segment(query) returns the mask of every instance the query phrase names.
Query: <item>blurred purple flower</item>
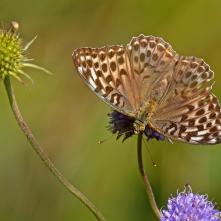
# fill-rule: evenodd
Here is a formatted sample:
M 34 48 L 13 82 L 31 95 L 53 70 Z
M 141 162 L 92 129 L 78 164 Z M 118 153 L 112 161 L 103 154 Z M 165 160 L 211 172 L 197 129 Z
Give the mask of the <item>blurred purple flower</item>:
M 160 220 L 161 221 L 220 221 L 221 219 L 221 212 L 216 209 L 215 210 L 215 206 L 210 200 L 209 202 L 206 195 L 201 195 L 192 193 L 191 188 L 186 188 L 184 192 L 178 193 L 179 194 L 175 197 L 171 197 L 168 201 L 167 208 L 166 210 L 162 210 L 162 216 Z
M 125 115 L 115 110 L 108 114 L 108 115 L 110 118 L 109 124 L 109 128 L 113 134 L 117 134 L 117 139 L 119 139 L 122 135 L 124 136 L 123 141 L 132 136 L 133 134 L 134 136 L 134 126 L 133 126 L 135 119 L 131 117 Z M 155 138 L 156 140 L 160 141 L 164 140 L 164 136 L 147 125 L 144 132 L 148 140 L 151 139 Z

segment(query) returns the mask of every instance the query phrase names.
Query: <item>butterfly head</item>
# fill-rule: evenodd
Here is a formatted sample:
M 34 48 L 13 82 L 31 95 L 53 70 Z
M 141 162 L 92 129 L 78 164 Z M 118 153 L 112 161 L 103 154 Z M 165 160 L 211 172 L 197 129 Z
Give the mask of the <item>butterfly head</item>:
M 135 120 L 133 125 L 134 129 L 134 133 L 137 134 L 141 133 L 139 132 L 144 132 L 146 127 L 146 124 L 143 122 L 139 120 Z

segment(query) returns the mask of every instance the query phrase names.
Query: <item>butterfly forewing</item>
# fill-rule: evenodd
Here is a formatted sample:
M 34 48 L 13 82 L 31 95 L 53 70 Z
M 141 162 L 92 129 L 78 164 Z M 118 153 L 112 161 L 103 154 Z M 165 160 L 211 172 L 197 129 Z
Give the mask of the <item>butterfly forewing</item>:
M 173 70 L 177 61 L 178 56 L 171 46 L 162 39 L 157 37 L 140 35 L 139 37 L 133 38 L 129 45 L 127 46 L 129 53 L 132 71 L 134 73 L 135 79 L 139 89 L 140 100 L 139 107 L 146 102 L 151 99 L 160 100 L 163 94 L 169 85 L 173 74 Z
M 219 102 L 215 96 L 211 93 L 213 74 L 208 65 L 201 59 L 194 57 L 188 57 L 180 56 L 173 50 L 171 46 L 162 39 L 157 37 L 140 35 L 132 39 L 126 47 L 120 46 L 112 46 L 100 48 L 81 48 L 74 51 L 73 58 L 76 67 L 81 77 L 96 94 L 113 108 L 126 115 L 131 116 L 137 119 L 140 113 L 143 116 L 148 116 L 148 106 L 149 102 L 153 101 L 156 105 L 154 112 L 148 118 L 150 126 L 167 137 L 185 142 L 196 144 L 213 144 L 221 142 L 221 114 Z
M 94 92 L 102 99 L 115 109 L 127 115 L 133 115 L 133 111 L 135 104 L 135 91 L 132 87 L 133 81 L 130 74 L 131 72 L 127 54 L 124 47 L 120 46 L 109 46 L 111 47 L 95 48 L 81 48 L 74 51 L 73 56 L 74 63 L 77 68 L 80 75 Z

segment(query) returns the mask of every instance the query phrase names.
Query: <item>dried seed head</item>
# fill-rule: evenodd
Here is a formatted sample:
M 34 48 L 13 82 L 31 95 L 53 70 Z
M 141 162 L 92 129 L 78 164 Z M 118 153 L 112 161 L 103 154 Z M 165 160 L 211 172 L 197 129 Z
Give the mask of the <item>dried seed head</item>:
M 16 31 L 18 31 L 19 27 L 19 23 L 16 21 L 12 21 L 11 24 L 12 28 Z
M 23 71 L 24 66 L 25 67 L 30 67 L 42 70 L 43 71 L 49 73 L 47 70 L 36 65 L 29 63 L 28 64 L 28 60 L 25 55 L 26 51 L 33 42 L 35 38 L 29 42 L 25 47 L 23 44 L 22 39 L 19 34 L 18 31 L 19 27 L 19 23 L 15 21 L 11 21 L 11 28 L 8 29 L 0 28 L 0 80 L 4 80 L 6 76 L 11 76 L 17 79 L 18 81 L 23 82 L 22 80 L 22 76 L 24 76 L 31 80 L 30 76 Z
M 10 31 L 0 30 L 0 78 L 4 80 L 5 76 L 9 75 L 12 76 L 19 75 L 18 73 L 22 70 L 24 57 L 22 47 L 22 43 L 21 39 L 17 33 Z

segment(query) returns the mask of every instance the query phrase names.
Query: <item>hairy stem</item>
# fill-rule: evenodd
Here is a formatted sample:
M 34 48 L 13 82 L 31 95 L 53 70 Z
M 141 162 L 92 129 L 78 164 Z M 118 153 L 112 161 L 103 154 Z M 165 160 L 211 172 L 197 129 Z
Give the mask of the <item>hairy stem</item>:
M 139 170 L 143 180 L 146 192 L 152 209 L 157 217 L 158 217 L 159 220 L 161 216 L 161 213 L 156 203 L 153 191 L 147 175 L 144 169 L 143 161 L 142 156 L 142 133 L 140 133 L 139 135 L 138 133 L 137 146 L 137 152 L 138 162 Z
M 10 81 L 10 77 L 8 76 L 7 76 L 4 81 L 5 86 L 10 104 L 11 108 L 13 112 L 17 122 L 20 128 L 37 154 L 39 156 L 46 166 L 51 172 L 60 182 L 65 188 L 85 205 L 93 214 L 96 218 L 97 220 L 101 221 L 105 221 L 105 219 L 101 213 L 89 199 L 80 191 L 67 180 L 58 169 L 57 169 L 44 151 L 42 147 L 34 136 L 32 132 L 23 118 L 17 104 L 15 95 L 13 91 L 13 88 Z

